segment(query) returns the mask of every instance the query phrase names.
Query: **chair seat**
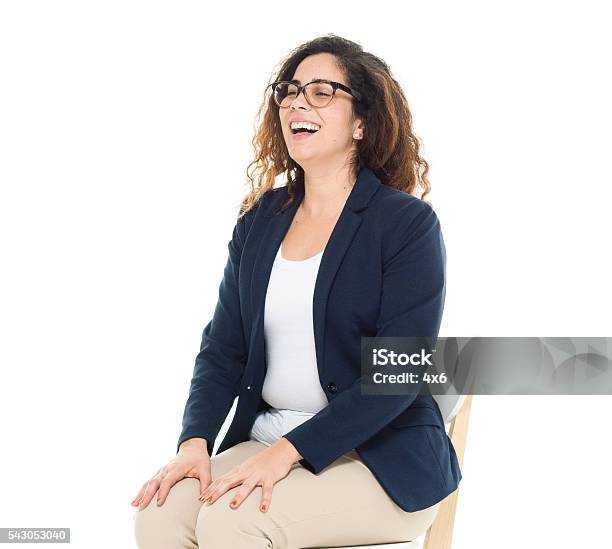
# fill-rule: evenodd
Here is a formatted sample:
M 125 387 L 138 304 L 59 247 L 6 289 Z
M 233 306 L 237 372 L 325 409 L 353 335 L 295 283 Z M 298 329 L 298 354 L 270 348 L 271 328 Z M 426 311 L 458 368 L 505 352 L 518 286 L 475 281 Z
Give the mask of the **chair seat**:
M 319 549 L 418 549 L 421 545 L 415 541 L 410 541 L 408 542 L 402 542 L 386 544 L 366 545 L 355 546 L 341 547 L 336 547 L 330 548 L 326 547 L 318 548 Z

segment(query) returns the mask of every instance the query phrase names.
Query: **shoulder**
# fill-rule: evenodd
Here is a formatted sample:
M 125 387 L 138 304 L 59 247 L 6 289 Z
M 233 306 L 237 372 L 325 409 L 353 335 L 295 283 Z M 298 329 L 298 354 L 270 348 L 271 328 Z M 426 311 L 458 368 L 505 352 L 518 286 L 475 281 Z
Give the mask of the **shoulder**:
M 430 258 L 438 264 L 443 264 L 445 260 L 445 247 L 440 222 L 436 213 L 432 206 L 423 200 L 415 196 L 387 186 L 381 186 L 372 203 L 376 214 L 370 220 L 375 224 L 373 229 L 379 233 L 383 263 L 386 267 L 394 262 L 415 261 L 411 258 L 417 258 L 424 262 Z
M 239 233 L 245 238 L 248 234 L 252 226 L 256 219 L 267 212 L 276 203 L 283 200 L 287 195 L 286 187 L 278 187 L 266 190 L 248 211 L 237 219 L 236 226 Z
M 389 186 L 382 185 L 373 201 L 376 212 L 377 223 L 386 236 L 391 239 L 408 238 L 416 232 L 431 230 L 440 230 L 440 223 L 437 215 L 433 207 L 422 199 Z

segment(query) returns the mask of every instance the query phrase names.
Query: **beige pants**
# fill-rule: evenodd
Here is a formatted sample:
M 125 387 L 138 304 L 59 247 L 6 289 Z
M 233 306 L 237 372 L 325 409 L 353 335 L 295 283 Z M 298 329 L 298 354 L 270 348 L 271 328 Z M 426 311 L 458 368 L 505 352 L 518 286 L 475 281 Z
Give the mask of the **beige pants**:
M 199 479 L 183 478 L 172 487 L 163 506 L 157 507 L 155 495 L 145 509 L 136 511 L 134 515 L 135 535 L 139 549 L 296 549 L 398 542 L 412 540 L 424 533 L 433 521 L 440 503 L 426 509 L 411 513 L 402 510 L 386 493 L 354 449 L 338 459 L 316 475 L 295 462 L 287 476 L 274 485 L 268 512 L 260 512 L 261 486 L 257 486 L 236 509 L 229 508 L 229 501 L 242 486 L 231 488 L 211 505 L 204 505 L 197 500 L 199 493 Z M 267 447 L 262 443 L 250 440 L 236 445 L 211 458 L 211 471 L 213 480 Z

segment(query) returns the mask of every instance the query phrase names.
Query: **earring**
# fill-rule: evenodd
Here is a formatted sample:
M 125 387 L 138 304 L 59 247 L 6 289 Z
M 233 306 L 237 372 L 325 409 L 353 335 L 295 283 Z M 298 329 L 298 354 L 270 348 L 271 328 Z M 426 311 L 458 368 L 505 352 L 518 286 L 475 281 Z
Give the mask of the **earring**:
M 363 137 L 357 132 L 356 131 L 353 135 L 353 138 L 356 139 L 360 139 Z

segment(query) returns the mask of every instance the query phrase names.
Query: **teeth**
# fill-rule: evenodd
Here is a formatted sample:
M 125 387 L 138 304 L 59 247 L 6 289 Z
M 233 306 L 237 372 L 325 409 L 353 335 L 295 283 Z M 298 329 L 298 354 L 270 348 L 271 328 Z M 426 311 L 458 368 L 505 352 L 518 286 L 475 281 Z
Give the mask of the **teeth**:
M 300 128 L 304 128 L 310 130 L 316 131 L 320 129 L 320 126 L 316 124 L 304 122 L 292 122 L 290 126 L 292 130 L 294 130 Z

